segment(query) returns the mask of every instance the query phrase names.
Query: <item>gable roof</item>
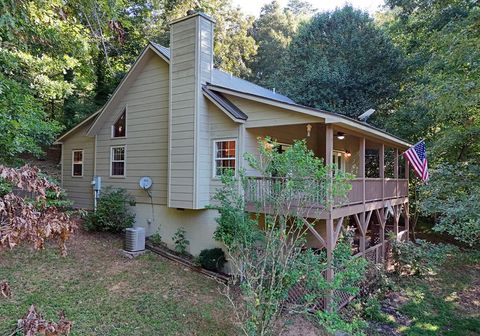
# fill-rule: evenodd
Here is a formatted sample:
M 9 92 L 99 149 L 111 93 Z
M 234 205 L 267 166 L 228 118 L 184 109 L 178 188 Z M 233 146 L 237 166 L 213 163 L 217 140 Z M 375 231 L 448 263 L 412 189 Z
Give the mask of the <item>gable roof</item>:
M 64 139 L 84 125 L 90 121 L 92 121 L 99 115 L 102 110 L 103 109 L 100 109 L 80 122 L 75 126 L 71 129 L 63 134 L 58 138 L 57 138 L 53 144 L 56 145 L 56 144 L 60 144 L 62 141 Z
M 219 69 L 213 67 L 212 76 L 212 82 L 202 86 L 202 89 L 205 96 L 235 121 L 242 123 L 248 119 L 248 115 L 242 111 L 226 97 L 222 93 L 232 94 L 247 99 L 254 100 L 288 109 L 294 111 L 324 118 L 326 123 L 338 123 L 348 127 L 362 131 L 407 147 L 412 146 L 407 142 L 383 130 L 361 121 L 333 112 L 318 109 L 298 104 L 291 99 L 285 96 L 234 76 Z M 61 143 L 61 140 L 76 130 L 88 121 L 94 121 L 86 133 L 91 136 L 93 130 L 102 117 L 115 96 L 139 62 L 149 49 L 151 50 L 169 64 L 170 60 L 170 49 L 154 42 L 149 43 L 124 77 L 102 109 L 93 114 L 85 120 L 57 139 L 54 143 Z

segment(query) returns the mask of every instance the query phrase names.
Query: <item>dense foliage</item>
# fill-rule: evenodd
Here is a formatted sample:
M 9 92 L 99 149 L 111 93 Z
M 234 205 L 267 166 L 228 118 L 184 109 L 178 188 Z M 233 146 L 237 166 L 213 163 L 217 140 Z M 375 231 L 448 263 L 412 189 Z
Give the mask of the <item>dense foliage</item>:
M 321 300 L 326 299 L 331 291 L 338 290 L 353 294 L 358 292 L 358 282 L 363 279 L 366 262 L 363 258 L 351 259 L 350 241 L 341 238 L 330 261 L 325 252 L 307 248 L 306 239 L 310 227 L 317 227 L 321 225 L 318 221 L 306 222 L 305 218 L 312 209 L 312 198 L 319 199 L 326 207 L 336 198 L 342 198 L 350 190 L 345 175 L 338 173 L 334 179 L 330 178 L 331 167 L 325 167 L 320 159 L 316 158 L 303 141 L 296 142 L 282 154 L 278 154 L 273 148 L 260 141 L 259 146 L 260 156 L 247 155 L 247 159 L 252 167 L 268 178 L 273 175 L 282 181 L 275 184 L 265 184 L 257 193 L 265 196 L 257 200 L 259 211 L 255 216 L 245 211 L 246 202 L 242 190 L 253 188 L 247 177 L 240 173 L 240 180 L 231 174 L 225 174 L 222 179 L 223 185 L 215 195 L 215 207 L 219 212 L 218 225 L 214 238 L 226 246 L 226 252 L 232 276 L 232 285 L 238 287 L 242 295 L 238 301 L 228 287 L 226 294 L 234 305 L 236 314 L 245 335 L 264 335 L 275 334 L 277 326 L 282 325 L 280 315 L 283 307 L 289 307 L 291 313 L 307 313 Z M 319 312 L 316 316 L 318 322 L 330 330 L 349 330 L 353 327 L 338 316 L 338 302 L 332 298 L 329 312 Z M 305 286 L 306 290 L 300 301 L 288 302 L 290 290 L 299 284 Z M 330 283 L 323 274 L 329 266 L 334 269 L 335 275 Z M 269 207 L 269 214 L 262 215 L 262 207 Z M 297 208 L 302 208 L 307 214 L 298 214 Z
M 224 265 L 226 261 L 225 254 L 221 248 L 214 248 L 210 249 L 205 249 L 201 251 L 198 257 L 198 261 L 201 266 L 206 269 L 212 271 L 219 272 L 223 270 Z
M 431 215 L 437 215 L 437 219 L 436 224 L 433 229 L 438 232 L 446 233 L 454 237 L 459 241 L 467 245 L 478 248 L 480 245 L 480 165 L 461 163 L 457 164 L 439 164 L 432 172 L 432 178 L 429 184 L 422 188 L 422 197 L 421 210 L 424 214 Z
M 135 220 L 135 216 L 130 207 L 135 205 L 135 199 L 124 189 L 115 189 L 108 186 L 101 194 L 98 202 L 96 211 L 90 212 L 86 215 L 84 225 L 87 230 L 98 231 L 121 232 L 125 229 L 133 226 Z
M 435 229 L 441 232 L 449 233 L 460 241 L 473 245 L 478 243 L 480 225 L 478 205 L 478 180 L 480 145 L 480 52 L 478 46 L 480 42 L 480 9 L 477 2 L 464 0 L 418 1 L 390 0 L 386 2 L 392 9 L 382 19 L 387 30 L 397 46 L 404 51 L 406 66 L 400 92 L 397 96 L 394 108 L 382 117 L 382 123 L 388 130 L 414 142 L 422 138 L 426 139 L 429 158 L 429 164 L 432 169 L 431 180 L 420 195 L 420 208 L 427 214 L 437 217 Z
M 68 212 L 56 205 L 55 201 L 51 200 L 52 196 L 59 196 L 62 192 L 61 188 L 40 175 L 38 169 L 27 166 L 17 169 L 0 166 L 0 180 L 11 185 L 10 190 L 0 196 L 0 248 L 13 248 L 22 243 L 31 243 L 35 249 L 43 249 L 47 239 L 57 239 L 62 255 L 66 255 L 66 243 L 76 227 L 76 223 Z
M 371 108 L 378 109 L 382 108 L 398 91 L 398 80 L 401 74 L 401 54 L 386 34 L 378 27 L 367 13 L 346 6 L 333 12 L 319 13 L 306 23 L 293 38 L 287 53 L 287 63 L 284 69 L 279 70 L 284 74 L 283 79 L 279 84 L 279 88 L 299 103 L 345 114 L 355 117 Z
M 415 242 L 409 241 L 405 242 L 392 239 L 392 248 L 395 271 L 400 274 L 407 275 L 413 275 L 424 276 L 431 272 L 436 272 L 445 262 L 449 254 L 458 252 L 458 248 L 452 245 L 442 244 L 443 243 L 436 244 L 426 241 L 417 239 Z

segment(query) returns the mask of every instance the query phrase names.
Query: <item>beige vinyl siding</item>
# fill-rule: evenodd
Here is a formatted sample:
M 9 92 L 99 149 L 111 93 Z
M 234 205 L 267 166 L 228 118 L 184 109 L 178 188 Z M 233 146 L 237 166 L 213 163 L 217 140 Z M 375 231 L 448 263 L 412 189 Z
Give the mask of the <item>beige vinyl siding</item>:
M 110 110 L 106 111 L 108 117 L 101 127 L 97 135 L 97 175 L 101 176 L 103 187 L 110 186 L 127 189 L 139 203 L 150 203 L 151 201 L 147 193 L 139 188 L 138 184 L 141 177 L 148 176 L 152 178 L 153 184 L 151 190 L 153 204 L 166 205 L 167 197 L 168 141 L 168 64 L 150 51 L 145 61 L 138 65 L 136 76 L 132 76 L 125 85 L 125 91 L 114 104 L 110 105 Z M 112 146 L 126 146 L 125 161 L 125 177 L 110 177 L 110 158 Z M 111 127 L 120 115 L 126 106 L 126 138 L 111 138 Z
M 324 118 L 312 116 L 306 114 L 290 111 L 289 110 L 266 104 L 230 95 L 225 96 L 241 110 L 248 115 L 248 119 L 245 123 L 245 128 L 270 126 L 289 125 L 307 123 L 323 122 Z
M 201 32 L 200 36 L 199 57 L 199 67 L 200 83 L 197 93 L 198 106 L 197 133 L 197 176 L 196 185 L 197 199 L 196 208 L 203 208 L 210 204 L 210 184 L 212 176 L 212 148 L 210 134 L 210 125 L 217 122 L 216 114 L 221 113 L 202 93 L 201 85 L 211 81 L 213 58 L 213 26 L 212 22 L 201 18 L 198 23 Z
M 170 207 L 185 208 L 193 208 L 195 183 L 194 177 L 195 151 L 194 147 L 195 139 L 195 115 L 196 85 L 195 77 L 196 65 L 196 20 L 191 19 L 176 23 L 171 26 L 171 61 L 170 65 L 171 81 L 171 94 L 170 141 L 169 169 L 170 173 L 168 203 Z
M 236 151 L 237 155 L 236 160 L 236 168 L 239 169 L 239 160 L 243 155 L 240 148 L 239 133 L 240 127 L 238 123 L 236 123 L 217 107 L 213 103 L 209 102 L 208 105 L 210 120 L 208 129 L 210 134 L 209 158 L 208 167 L 210 186 L 210 203 L 212 202 L 211 197 L 216 193 L 217 188 L 221 186 L 221 180 L 213 177 L 214 145 L 214 140 L 231 139 L 236 139 Z
M 211 81 L 211 73 L 213 62 L 213 23 L 202 16 L 197 16 L 175 23 L 171 27 L 171 90 L 170 144 L 169 169 L 170 173 L 169 184 L 169 206 L 178 208 L 199 209 L 203 208 L 210 203 L 209 190 L 211 177 L 209 119 L 209 112 L 207 102 L 202 93 L 201 85 Z
M 62 187 L 66 190 L 69 199 L 73 200 L 75 208 L 93 209 L 93 192 L 91 184 L 94 174 L 95 144 L 95 138 L 85 136 L 86 131 L 92 122 L 88 122 L 63 140 L 62 149 Z M 83 150 L 83 177 L 72 177 L 72 152 L 75 150 Z

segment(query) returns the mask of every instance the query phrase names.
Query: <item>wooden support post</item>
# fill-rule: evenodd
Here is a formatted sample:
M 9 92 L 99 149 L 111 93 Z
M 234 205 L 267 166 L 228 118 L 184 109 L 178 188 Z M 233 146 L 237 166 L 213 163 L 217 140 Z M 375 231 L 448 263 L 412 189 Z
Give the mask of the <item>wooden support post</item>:
M 360 251 L 362 254 L 362 256 L 365 256 L 366 242 L 366 233 L 365 226 L 366 228 L 365 222 L 366 218 L 365 217 L 365 212 L 362 212 L 360 215 L 360 223 L 362 227 L 361 231 L 360 244 Z
M 394 230 L 395 238 L 398 239 L 398 235 L 399 231 L 398 227 L 401 210 L 401 205 L 397 206 L 393 206 L 394 212 Z
M 395 148 L 394 159 L 394 177 L 396 182 L 395 195 L 397 197 L 399 197 L 400 192 L 399 191 L 399 185 L 398 181 L 399 175 L 399 156 L 398 158 L 399 152 L 397 148 Z
M 360 140 L 359 159 L 359 178 L 362 179 L 362 194 L 363 192 L 362 201 L 365 206 L 365 146 L 366 146 L 365 142 L 365 138 L 362 137 Z
M 379 209 L 375 210 L 377 220 L 380 226 L 379 238 L 382 245 L 381 246 L 381 250 L 380 255 L 382 263 L 385 259 L 385 222 L 383 209 L 380 213 Z
M 333 219 L 327 219 L 326 222 L 326 233 L 327 237 L 326 241 L 327 251 L 327 262 L 329 266 L 327 270 L 327 280 L 330 281 L 333 279 L 333 269 L 334 268 L 330 267 L 332 262 L 334 245 L 334 223 Z
M 380 178 L 382 181 L 382 200 L 386 199 L 385 198 L 385 145 L 383 144 L 382 143 L 379 152 L 379 167 L 380 171 L 379 172 Z
M 328 217 L 326 220 L 326 238 L 327 262 L 326 279 L 329 283 L 333 280 L 334 274 L 332 264 L 333 259 L 334 239 L 334 222 L 332 218 L 333 202 L 333 197 L 329 203 L 328 209 Z M 332 159 L 333 153 L 333 126 L 327 123 L 325 137 L 326 135 L 325 144 L 325 163 L 328 167 L 333 163 Z M 325 309 L 328 310 L 330 309 L 330 305 L 332 293 L 327 293 L 325 300 Z M 327 191 L 330 199 L 332 193 L 332 186 L 329 182 L 329 190 Z M 331 182 L 333 179 L 333 171 L 330 170 L 328 178 Z
M 409 204 L 408 202 L 404 204 L 405 209 L 403 210 L 405 211 L 404 216 L 404 220 L 406 233 L 406 237 L 405 240 L 408 241 L 409 239 Z

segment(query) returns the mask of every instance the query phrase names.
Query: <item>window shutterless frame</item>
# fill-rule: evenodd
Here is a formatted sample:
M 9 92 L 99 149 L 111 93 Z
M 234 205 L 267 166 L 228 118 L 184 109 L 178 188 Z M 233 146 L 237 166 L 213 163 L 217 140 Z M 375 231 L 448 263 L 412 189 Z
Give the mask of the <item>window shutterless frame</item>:
M 84 162 L 83 164 L 84 158 L 84 150 L 72 150 L 72 167 L 71 176 L 74 177 L 83 177 L 84 169 Z
M 222 174 L 218 174 L 217 170 L 218 168 L 223 169 L 233 169 L 236 176 L 237 172 L 237 139 L 233 138 L 228 138 L 226 139 L 217 139 L 213 141 L 213 153 L 212 174 L 213 178 L 220 178 Z M 234 156 L 225 155 L 221 154 L 222 155 L 217 155 L 219 150 L 218 145 L 223 143 L 228 148 L 224 149 L 220 149 L 220 152 L 231 151 L 232 149 L 228 147 L 232 141 L 234 148 L 233 146 Z M 233 162 L 233 166 L 231 162 L 227 167 L 222 165 L 228 161 Z M 221 163 L 220 167 L 216 165 L 220 161 Z
M 110 177 L 114 177 L 122 178 L 126 177 L 126 148 L 125 144 L 120 146 L 111 146 L 110 149 Z M 123 174 L 119 174 L 118 171 L 120 168 Z
M 122 112 L 119 116 L 111 126 L 111 139 L 122 139 L 127 138 L 127 106 L 125 106 Z M 123 128 L 123 130 L 120 130 L 119 127 Z

